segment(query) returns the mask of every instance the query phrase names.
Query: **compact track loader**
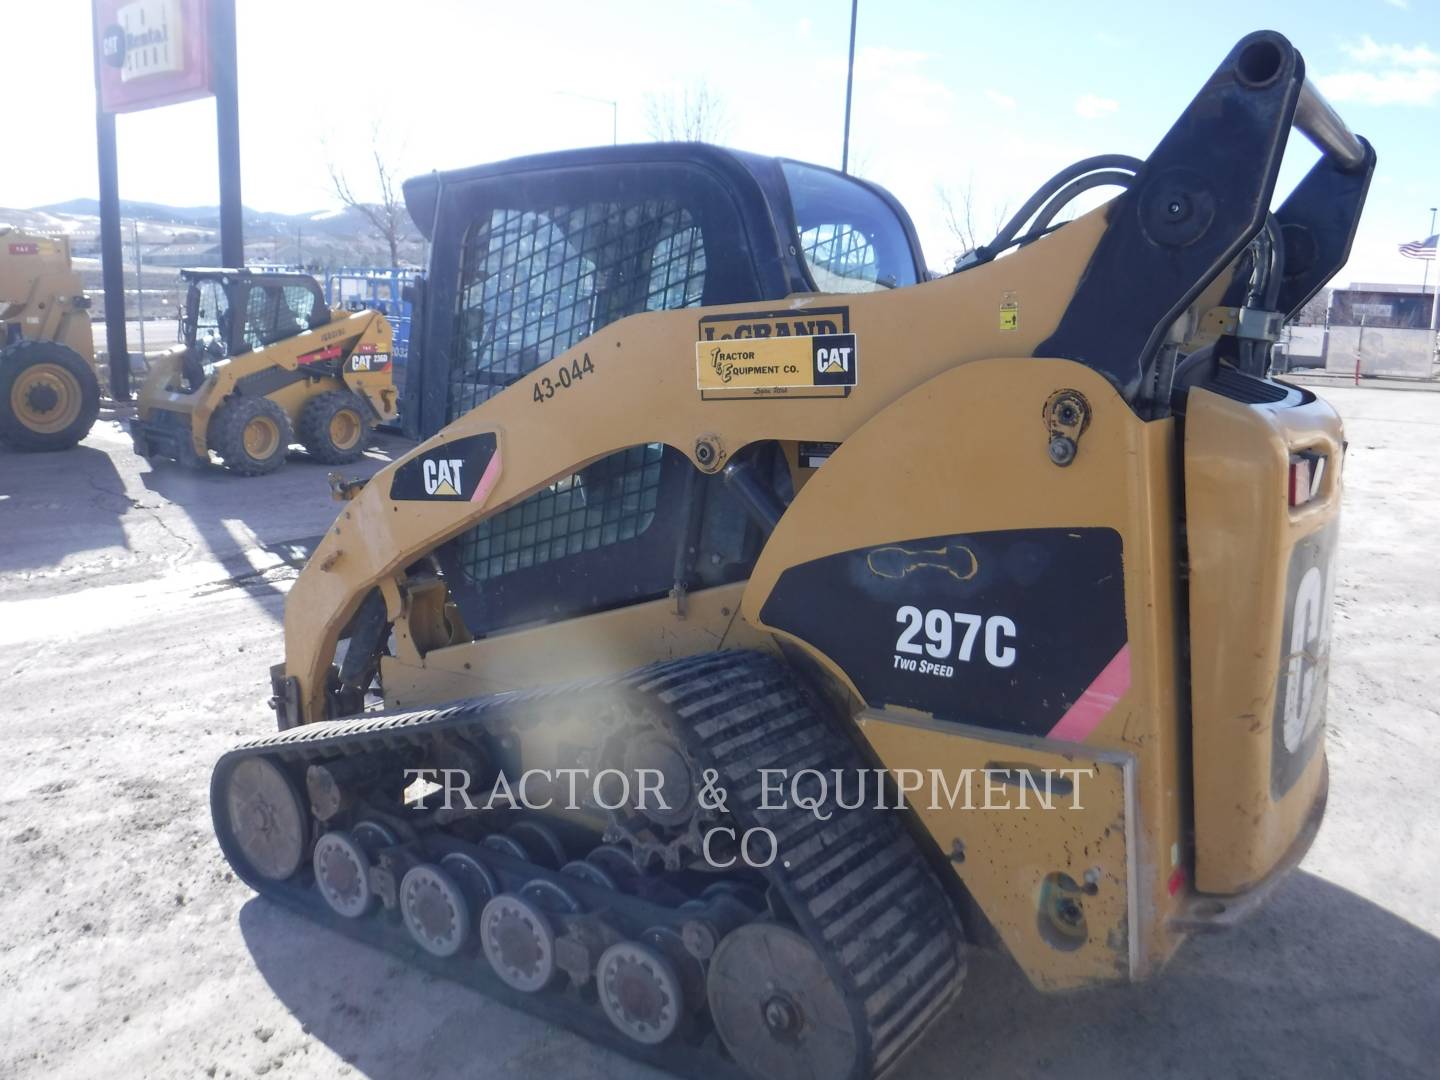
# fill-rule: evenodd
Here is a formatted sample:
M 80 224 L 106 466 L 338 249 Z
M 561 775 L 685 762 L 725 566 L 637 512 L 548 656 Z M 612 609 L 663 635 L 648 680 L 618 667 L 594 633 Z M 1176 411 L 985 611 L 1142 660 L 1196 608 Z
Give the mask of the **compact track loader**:
M 349 495 L 287 599 L 284 662 L 271 671 L 279 730 L 222 756 L 211 781 L 214 824 L 224 855 L 249 886 L 308 917 L 676 1072 L 697 1076 L 865 1078 L 890 1068 L 961 989 L 968 942 L 1003 946 L 1038 988 L 1061 991 L 1154 976 L 1191 932 L 1225 925 L 1254 908 L 1312 843 L 1327 797 L 1324 727 L 1330 608 L 1345 446 L 1339 417 L 1311 392 L 1269 378 L 1269 343 L 1345 261 L 1376 158 L 1317 94 L 1287 39 L 1265 31 L 1240 40 L 1148 159 L 1092 158 L 1060 173 L 956 273 L 930 281 L 907 215 L 881 188 L 816 166 L 680 144 L 552 154 L 410 180 L 405 197 L 434 245 L 421 311 L 420 422 L 435 434 Z M 1292 124 L 1323 154 L 1278 209 L 1270 201 Z M 1065 203 L 1098 183 L 1125 189 L 1094 212 L 1055 225 Z
M 72 447 L 87 435 L 98 415 L 100 388 L 95 366 L 89 303 L 71 261 L 68 238 L 26 234 L 7 227 L 0 227 L 0 325 L 4 325 L 0 348 L 0 441 L 20 450 L 48 451 Z
M 298 439 L 312 457 L 327 463 L 347 463 L 362 456 L 371 426 L 396 418 L 398 398 L 391 375 L 393 333 L 389 322 L 377 312 L 330 310 L 316 281 L 308 275 L 223 269 L 181 271 L 187 285 L 182 342 L 150 363 L 131 426 L 136 451 L 145 457 L 166 456 L 188 465 L 207 465 L 211 449 L 219 455 L 227 469 L 247 477 L 271 472 L 284 464 L 290 444 Z

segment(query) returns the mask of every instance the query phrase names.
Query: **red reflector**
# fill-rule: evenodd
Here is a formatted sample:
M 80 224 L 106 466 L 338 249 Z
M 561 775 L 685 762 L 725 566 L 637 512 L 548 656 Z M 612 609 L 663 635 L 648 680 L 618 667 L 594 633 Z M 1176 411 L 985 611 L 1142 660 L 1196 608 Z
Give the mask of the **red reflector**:
M 1177 867 L 1170 877 L 1168 884 L 1168 889 L 1169 895 L 1173 896 L 1177 893 L 1184 883 L 1185 879 L 1185 871 L 1183 867 Z
M 1310 493 L 1310 463 L 1303 459 L 1297 460 L 1292 458 L 1289 468 L 1289 488 L 1288 497 L 1290 506 L 1295 507 L 1300 506 L 1309 501 Z
M 1327 460 L 1323 454 L 1308 452 L 1290 455 L 1288 493 L 1288 500 L 1291 507 L 1303 506 L 1313 499 L 1319 492 Z

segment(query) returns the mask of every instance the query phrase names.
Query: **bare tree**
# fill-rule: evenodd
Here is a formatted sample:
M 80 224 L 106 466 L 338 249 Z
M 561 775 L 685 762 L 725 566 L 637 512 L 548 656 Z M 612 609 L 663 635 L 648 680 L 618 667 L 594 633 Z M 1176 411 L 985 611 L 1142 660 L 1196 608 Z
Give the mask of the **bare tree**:
M 951 254 L 952 260 L 973 251 L 995 236 L 1004 224 L 1008 214 L 1008 205 L 993 208 L 988 216 L 992 222 L 989 230 L 982 236 L 976 222 L 980 213 L 972 176 L 962 187 L 954 190 L 937 180 L 935 191 L 945 226 L 958 246 Z
M 388 246 L 391 266 L 399 265 L 399 246 L 408 231 L 408 213 L 403 203 L 396 172 L 386 161 L 390 155 L 383 147 L 379 126 L 371 126 L 371 154 L 374 164 L 380 202 L 365 201 L 357 197 L 351 184 L 344 171 L 331 160 L 327 165 L 335 194 L 344 205 L 360 213 Z
M 658 141 L 720 142 L 727 136 L 730 125 L 724 100 L 702 80 L 685 87 L 679 94 L 661 95 L 652 93 L 646 95 L 647 123 L 650 136 Z

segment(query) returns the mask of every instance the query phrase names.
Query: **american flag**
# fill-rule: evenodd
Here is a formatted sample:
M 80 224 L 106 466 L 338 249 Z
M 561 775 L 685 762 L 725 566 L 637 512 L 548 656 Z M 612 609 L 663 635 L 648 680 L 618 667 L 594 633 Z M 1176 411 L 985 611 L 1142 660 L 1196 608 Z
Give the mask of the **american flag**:
M 1437 240 L 1440 240 L 1440 234 L 1436 234 L 1422 241 L 1414 241 L 1399 245 L 1398 249 L 1401 254 L 1409 258 L 1435 260 L 1437 250 Z

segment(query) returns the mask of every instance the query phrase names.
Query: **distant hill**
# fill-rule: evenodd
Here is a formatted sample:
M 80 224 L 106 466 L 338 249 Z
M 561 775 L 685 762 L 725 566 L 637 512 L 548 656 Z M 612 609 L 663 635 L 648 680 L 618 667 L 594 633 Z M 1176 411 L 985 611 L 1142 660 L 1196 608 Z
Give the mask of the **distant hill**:
M 245 207 L 243 216 L 247 263 L 278 263 L 309 266 L 317 271 L 343 265 L 382 265 L 389 261 L 388 247 L 359 210 L 342 208 L 295 214 L 276 213 Z M 120 200 L 126 263 L 132 263 L 137 240 L 146 268 L 219 264 L 219 209 L 215 206 L 179 207 L 134 200 Z M 0 209 L 0 222 L 33 232 L 69 235 L 73 254 L 82 262 L 99 256 L 99 203 L 95 198 L 79 198 L 26 209 Z M 401 262 L 419 266 L 424 256 L 423 240 L 413 226 L 401 242 Z
M 349 207 L 295 214 L 261 211 L 245 206 L 243 216 L 247 233 L 255 231 L 260 235 L 293 234 L 297 228 L 336 237 L 352 237 L 370 230 L 370 226 L 360 212 Z M 219 229 L 219 206 L 177 207 L 140 201 L 121 199 L 121 218 L 136 219 L 159 224 L 207 229 Z M 99 218 L 99 201 L 91 198 L 78 198 L 62 202 L 32 208 L 34 212 Z

